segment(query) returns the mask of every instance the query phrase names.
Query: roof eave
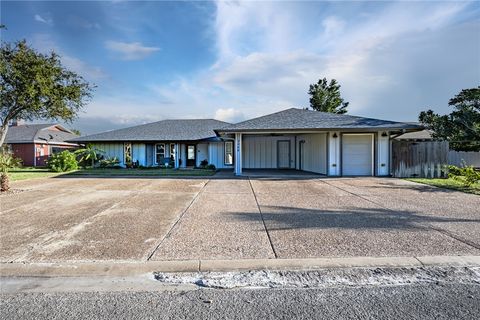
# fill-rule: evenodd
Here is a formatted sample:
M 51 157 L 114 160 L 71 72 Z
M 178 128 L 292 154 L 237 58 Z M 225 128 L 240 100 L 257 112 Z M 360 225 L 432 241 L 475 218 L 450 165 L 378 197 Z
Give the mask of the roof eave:
M 390 131 L 401 131 L 408 132 L 419 131 L 423 130 L 423 127 L 385 127 L 375 127 L 353 128 L 295 128 L 285 129 L 281 128 L 273 129 L 230 129 L 226 130 L 224 129 L 214 130 L 218 134 L 241 133 L 256 133 L 285 132 L 314 132 L 337 131 L 360 132 L 367 132 L 387 130 Z

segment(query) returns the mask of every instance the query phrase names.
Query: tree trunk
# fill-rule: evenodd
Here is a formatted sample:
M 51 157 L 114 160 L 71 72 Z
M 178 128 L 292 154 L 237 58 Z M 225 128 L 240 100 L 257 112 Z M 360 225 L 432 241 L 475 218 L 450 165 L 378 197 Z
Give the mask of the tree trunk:
M 8 131 L 8 123 L 6 124 L 1 126 L 0 129 L 0 149 L 3 145 Z
M 9 178 L 8 173 L 4 172 L 2 172 L 0 178 L 0 190 L 3 192 L 5 192 L 9 190 L 10 189 L 9 184 Z

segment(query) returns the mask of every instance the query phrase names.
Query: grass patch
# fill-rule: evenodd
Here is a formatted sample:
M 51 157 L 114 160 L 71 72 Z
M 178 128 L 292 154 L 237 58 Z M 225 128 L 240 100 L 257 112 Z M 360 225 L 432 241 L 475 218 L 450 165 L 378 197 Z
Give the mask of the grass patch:
M 473 194 L 480 195 L 480 184 L 477 183 L 469 187 L 464 186 L 463 184 L 458 181 L 451 178 L 445 179 L 437 179 L 417 178 L 409 178 L 405 180 L 424 184 L 438 187 L 443 188 L 455 190 L 467 193 L 471 193 Z
M 216 172 L 215 170 L 197 169 L 179 170 L 163 168 L 147 169 L 104 169 L 96 168 L 94 169 L 83 169 L 75 171 L 68 173 L 68 175 L 72 175 L 103 176 L 213 176 Z
M 23 168 L 18 168 L 9 170 L 9 173 L 10 181 L 15 181 L 31 179 L 39 178 L 52 177 L 64 174 L 65 173 L 53 172 L 46 168 L 40 168 L 27 167 Z

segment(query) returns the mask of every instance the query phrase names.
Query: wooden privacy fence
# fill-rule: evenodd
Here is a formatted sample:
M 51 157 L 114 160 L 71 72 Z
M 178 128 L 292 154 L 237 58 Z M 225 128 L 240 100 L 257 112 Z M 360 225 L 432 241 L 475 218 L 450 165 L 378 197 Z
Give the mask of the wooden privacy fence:
M 443 167 L 448 164 L 449 144 L 445 141 L 415 141 L 393 140 L 392 143 L 392 175 L 395 177 L 416 177 L 433 178 L 444 177 L 446 173 Z
M 480 168 L 480 152 L 470 152 L 458 151 L 450 150 L 448 156 L 448 160 L 449 164 L 458 166 L 462 166 L 464 161 L 465 165 L 472 166 L 478 168 Z

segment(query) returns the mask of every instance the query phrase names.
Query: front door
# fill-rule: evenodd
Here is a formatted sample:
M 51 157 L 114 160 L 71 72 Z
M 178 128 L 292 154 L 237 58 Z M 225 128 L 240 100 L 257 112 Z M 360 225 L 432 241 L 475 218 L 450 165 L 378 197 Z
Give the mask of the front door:
M 196 164 L 196 146 L 194 145 L 187 145 L 187 157 L 186 166 L 189 167 L 194 167 Z
M 277 146 L 277 167 L 280 168 L 290 168 L 290 141 L 288 140 L 279 140 Z

